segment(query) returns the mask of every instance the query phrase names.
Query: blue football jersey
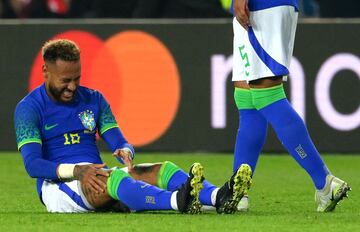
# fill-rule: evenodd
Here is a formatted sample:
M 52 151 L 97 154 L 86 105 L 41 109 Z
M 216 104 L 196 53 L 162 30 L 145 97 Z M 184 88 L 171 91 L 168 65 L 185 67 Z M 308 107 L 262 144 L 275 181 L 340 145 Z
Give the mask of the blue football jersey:
M 53 101 L 48 95 L 44 84 L 31 92 L 22 100 L 18 104 L 15 111 L 15 126 L 18 149 L 20 150 L 23 145 L 29 143 L 38 143 L 42 144 L 42 154 L 44 159 L 57 163 L 77 163 L 81 162 L 102 163 L 99 152 L 95 142 L 96 138 L 96 132 L 98 131 L 100 135 L 112 128 L 119 127 L 112 113 L 109 105 L 101 93 L 79 85 L 74 99 L 71 103 L 65 104 Z
M 298 0 L 248 0 L 248 4 L 249 8 L 250 11 L 254 11 L 261 10 L 273 7 L 287 5 L 294 6 L 297 12 L 298 10 Z M 233 8 L 234 4 L 234 0 L 232 2 L 231 10 L 233 14 L 234 12 Z

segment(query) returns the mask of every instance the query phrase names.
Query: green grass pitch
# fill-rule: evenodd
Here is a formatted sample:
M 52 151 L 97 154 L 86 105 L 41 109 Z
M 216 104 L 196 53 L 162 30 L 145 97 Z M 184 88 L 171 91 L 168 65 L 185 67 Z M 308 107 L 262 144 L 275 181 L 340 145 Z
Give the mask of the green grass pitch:
M 349 182 L 353 189 L 348 199 L 343 200 L 333 213 L 321 214 L 315 212 L 314 189 L 311 180 L 289 155 L 262 155 L 259 161 L 250 193 L 250 200 L 251 208 L 249 212 L 232 215 L 218 215 L 212 211 L 206 211 L 200 215 L 184 215 L 171 211 L 126 214 L 106 213 L 74 214 L 48 214 L 37 198 L 34 180 L 27 176 L 20 156 L 17 152 L 0 153 L 0 231 L 74 231 L 78 232 L 85 231 L 209 231 L 307 231 L 360 231 L 360 180 L 359 175 L 360 155 L 328 155 L 323 157 L 332 173 Z M 201 162 L 205 168 L 205 173 L 207 180 L 221 186 L 232 173 L 232 154 L 213 154 L 201 153 L 171 154 L 137 153 L 136 163 L 170 160 L 187 170 L 193 162 Z M 117 166 L 117 161 L 107 153 L 102 157 L 109 166 Z

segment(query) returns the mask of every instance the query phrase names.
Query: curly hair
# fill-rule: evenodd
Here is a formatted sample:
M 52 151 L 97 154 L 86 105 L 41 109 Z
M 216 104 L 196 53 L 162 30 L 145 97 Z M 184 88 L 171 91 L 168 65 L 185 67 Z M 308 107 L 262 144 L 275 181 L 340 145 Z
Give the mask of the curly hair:
M 48 41 L 43 45 L 42 50 L 43 61 L 48 62 L 54 63 L 58 60 L 69 61 L 79 61 L 80 59 L 80 50 L 78 46 L 73 41 L 65 39 L 60 39 L 56 40 L 52 40 Z

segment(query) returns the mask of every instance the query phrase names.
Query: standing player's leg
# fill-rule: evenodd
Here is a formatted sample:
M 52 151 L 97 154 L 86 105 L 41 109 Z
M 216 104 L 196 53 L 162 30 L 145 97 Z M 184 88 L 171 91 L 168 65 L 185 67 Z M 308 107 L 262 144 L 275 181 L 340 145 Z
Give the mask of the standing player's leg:
M 322 189 L 325 184 L 326 177 L 329 173 L 326 166 L 322 160 L 318 152 L 312 142 L 306 129 L 305 125 L 302 120 L 286 99 L 282 84 L 271 87 L 260 88 L 256 88 L 260 84 L 266 87 L 269 82 L 283 81 L 281 77 L 278 78 L 274 77 L 271 79 L 264 79 L 256 81 L 256 85 L 254 80 L 254 82 L 250 82 L 251 87 L 256 87 L 251 89 L 255 105 L 261 114 L 267 119 L 274 129 L 280 141 L 297 162 L 306 170 L 311 177 L 317 189 Z
M 266 136 L 267 132 L 267 122 L 265 118 L 256 110 L 252 103 L 252 99 L 251 94 L 249 89 L 235 87 L 235 91 L 234 96 L 235 100 L 239 113 L 239 127 L 237 133 L 234 154 L 234 163 L 233 170 L 234 172 L 238 169 L 241 164 L 249 164 L 253 173 L 254 173 L 259 156 L 265 141 Z
M 234 98 L 239 114 L 239 127 L 237 133 L 234 152 L 234 161 L 233 168 L 234 174 L 241 164 L 249 164 L 253 173 L 255 172 L 256 165 L 261 151 L 264 144 L 267 132 L 267 121 L 255 108 L 253 104 L 249 85 L 247 84 L 248 79 L 252 74 L 250 71 L 251 64 L 248 55 L 244 49 L 248 46 L 245 42 L 244 37 L 247 36 L 247 32 L 240 24 L 234 17 L 233 22 L 234 41 L 233 39 L 233 70 L 232 79 L 235 88 L 234 93 Z M 239 202 L 238 209 L 241 211 L 247 211 L 249 208 L 249 200 L 247 195 Z
M 238 168 L 242 164 L 249 164 L 254 174 L 258 159 L 263 146 L 264 145 L 267 132 L 267 122 L 265 118 L 253 107 L 251 94 L 249 89 L 242 88 L 236 87 L 236 83 L 239 87 L 239 82 L 235 82 L 235 91 L 234 96 L 235 100 L 239 113 L 239 127 L 237 133 L 234 152 L 234 161 L 233 168 L 234 174 Z M 250 206 L 249 203 L 249 198 L 246 194 L 241 200 L 238 205 L 238 211 L 248 211 Z M 247 85 L 246 83 L 241 85 Z
M 242 163 L 249 164 L 253 172 L 254 173 L 260 152 L 264 144 L 267 131 L 267 121 L 255 108 L 253 104 L 249 86 L 247 82 L 253 74 L 251 70 L 253 67 L 249 55 L 245 50 L 251 45 L 247 43 L 247 32 L 240 24 L 234 16 L 233 23 L 233 31 L 234 35 L 233 40 L 233 66 L 232 79 L 235 88 L 234 93 L 234 99 L 239 112 L 239 128 L 237 132 L 234 154 L 234 158 L 233 173 L 237 170 Z
M 279 139 L 288 151 L 301 167 L 305 169 L 310 176 L 316 188 L 316 201 L 318 205 L 318 211 L 322 212 L 327 211 L 332 211 L 340 200 L 345 196 L 350 189 L 349 185 L 345 182 L 331 175 L 328 169 L 319 154 L 312 141 L 305 125 L 303 121 L 287 100 L 283 88 L 282 84 L 273 87 L 263 88 L 253 88 L 252 93 L 254 98 L 254 102 L 259 110 L 273 127 Z M 263 79 L 260 83 L 264 84 L 267 79 Z M 250 85 L 253 87 L 257 87 L 259 85 Z M 268 99 L 265 101 L 259 99 Z M 275 95 L 279 96 L 274 98 Z
M 330 211 L 334 209 L 337 202 L 341 200 L 346 193 L 350 188 L 346 183 L 336 178 L 332 178 L 326 166 L 322 160 L 311 139 L 306 128 L 305 124 L 286 99 L 282 83 L 282 75 L 287 75 L 293 46 L 297 19 L 297 14 L 292 7 L 281 6 L 268 9 L 263 13 L 262 11 L 252 12 L 251 15 L 252 20 L 256 20 L 256 27 L 249 27 L 248 36 L 252 54 L 256 53 L 253 57 L 254 64 L 258 64 L 260 70 L 263 69 L 264 73 L 258 73 L 259 76 L 249 81 L 250 88 L 254 106 L 266 119 L 272 126 L 281 142 L 293 157 L 307 172 L 311 177 L 317 190 L 318 201 L 318 211 Z M 333 193 L 334 199 L 330 197 Z M 273 21 L 277 22 L 275 25 Z

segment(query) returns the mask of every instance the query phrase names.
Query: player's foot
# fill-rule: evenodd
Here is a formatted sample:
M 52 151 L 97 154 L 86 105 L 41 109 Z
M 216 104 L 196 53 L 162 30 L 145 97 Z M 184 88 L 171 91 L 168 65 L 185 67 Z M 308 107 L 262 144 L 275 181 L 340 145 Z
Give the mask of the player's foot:
M 318 206 L 317 209 L 318 212 L 329 212 L 334 210 L 336 206 L 343 198 L 348 196 L 348 192 L 352 190 L 351 189 L 350 187 L 347 183 L 340 179 L 332 175 L 328 175 L 326 178 L 326 182 L 325 187 L 321 190 L 316 190 L 315 193 L 315 200 Z
M 248 195 L 244 195 L 241 199 L 237 206 L 237 210 L 243 212 L 247 212 L 249 209 L 249 200 Z
M 194 163 L 191 167 L 189 172 L 189 176 L 187 182 L 181 186 L 177 194 L 177 200 L 178 208 L 181 213 L 196 214 L 200 213 L 202 206 L 199 199 L 200 192 L 203 187 L 204 176 L 204 172 L 203 167 L 200 163 Z
M 237 211 L 237 207 L 240 201 L 244 195 L 248 194 L 252 181 L 251 177 L 252 173 L 250 166 L 246 164 L 242 164 L 239 168 L 230 179 L 230 180 L 225 183 L 219 190 L 217 194 L 215 207 L 219 214 L 232 214 Z

